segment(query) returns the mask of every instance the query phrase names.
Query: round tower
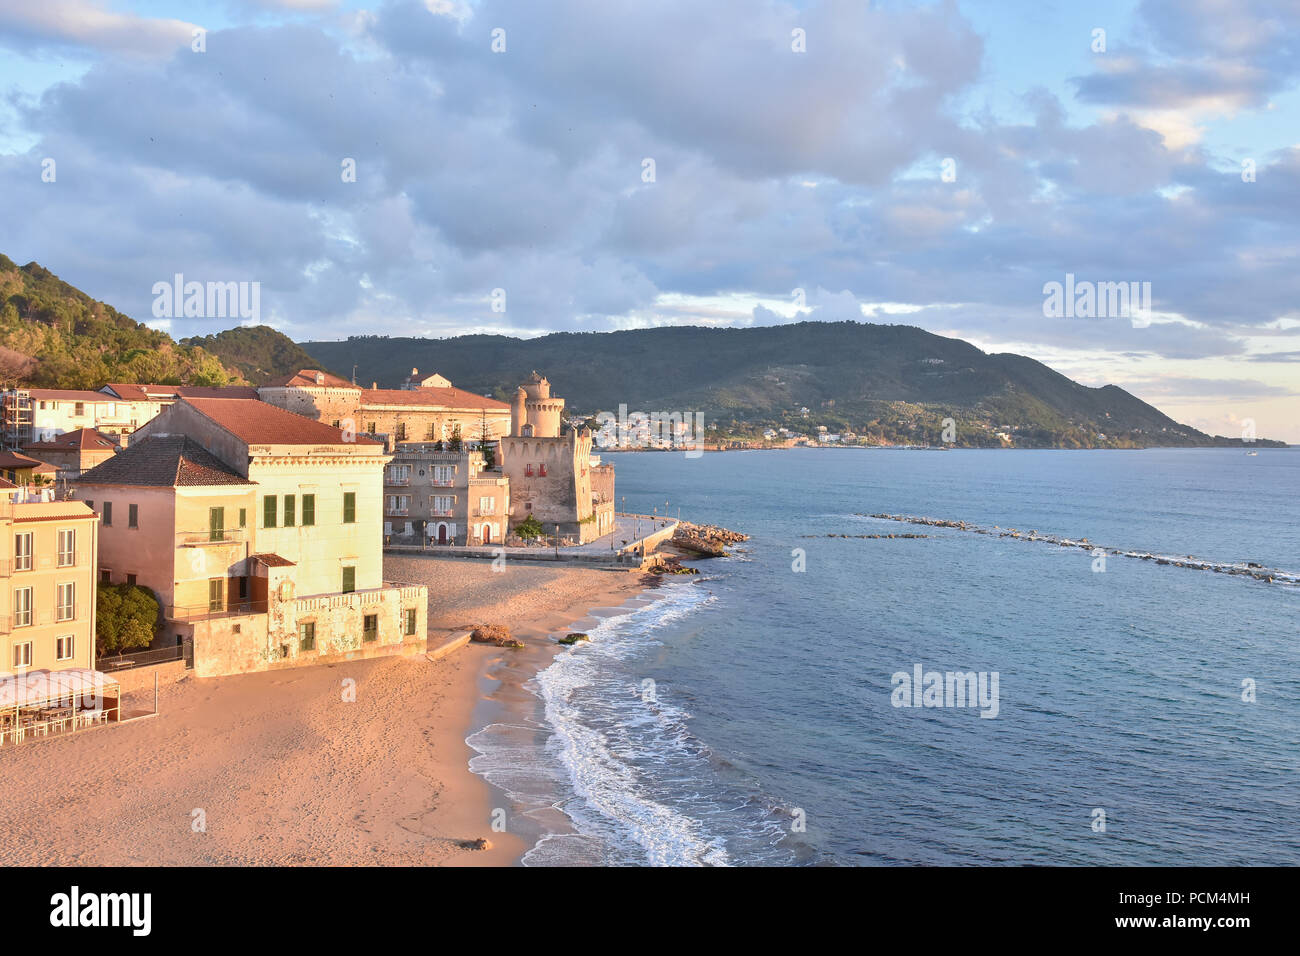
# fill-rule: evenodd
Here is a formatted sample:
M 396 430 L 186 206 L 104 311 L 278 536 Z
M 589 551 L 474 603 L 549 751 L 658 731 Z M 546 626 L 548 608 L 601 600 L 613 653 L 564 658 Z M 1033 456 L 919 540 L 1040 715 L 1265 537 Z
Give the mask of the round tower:
M 524 425 L 528 422 L 526 407 L 527 395 L 524 386 L 519 386 L 511 402 L 511 420 L 510 435 L 515 436 L 520 436 Z

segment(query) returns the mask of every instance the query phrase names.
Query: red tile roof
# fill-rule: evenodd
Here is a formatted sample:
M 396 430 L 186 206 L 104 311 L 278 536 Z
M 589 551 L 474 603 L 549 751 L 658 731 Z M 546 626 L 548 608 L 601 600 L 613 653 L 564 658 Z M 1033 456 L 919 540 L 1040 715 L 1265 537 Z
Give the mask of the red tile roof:
M 23 448 L 36 451 L 51 450 L 63 451 L 70 450 L 100 450 L 118 447 L 119 443 L 91 428 L 82 428 L 56 436 L 47 441 L 29 443 Z
M 33 388 L 26 390 L 33 399 L 78 401 L 87 402 L 113 402 L 117 401 L 116 397 L 101 392 L 89 390 L 77 390 Z
M 231 485 L 255 485 L 187 436 L 149 437 L 134 443 L 113 457 L 82 474 L 77 484 L 111 484 L 165 487 Z
M 312 369 L 302 369 L 290 375 L 273 380 L 267 384 L 271 387 L 331 387 L 356 388 L 356 385 L 344 378 L 322 370 Z M 321 380 L 317 381 L 318 376 Z
M 5 479 L 0 478 L 0 490 L 16 490 L 18 486 L 15 484 Z
M 39 460 L 17 452 L 0 452 L 0 469 L 24 470 L 29 469 L 41 473 L 54 473 L 57 469 Z
M 360 406 L 435 406 L 451 408 L 509 412 L 510 404 L 454 387 L 424 387 L 415 389 L 362 389 Z
M 250 560 L 256 560 L 269 567 L 284 567 L 295 566 L 296 563 L 275 553 L 260 553 L 249 555 Z
M 134 401 L 175 401 L 178 397 L 221 398 L 257 398 L 256 389 L 251 386 L 201 386 L 118 383 L 110 383 L 104 387 L 123 400 Z
M 356 444 L 382 447 L 382 443 L 357 435 L 349 442 L 342 430 L 260 401 L 241 399 L 213 399 L 194 398 L 181 400 L 245 443 L 251 445 L 287 445 Z

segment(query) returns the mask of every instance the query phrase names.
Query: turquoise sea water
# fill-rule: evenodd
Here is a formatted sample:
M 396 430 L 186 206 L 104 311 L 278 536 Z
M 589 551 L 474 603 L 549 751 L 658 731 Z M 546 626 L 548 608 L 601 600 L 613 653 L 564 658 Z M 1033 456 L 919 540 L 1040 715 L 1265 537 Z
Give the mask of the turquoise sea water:
M 691 461 L 678 454 L 611 454 L 628 511 L 660 510 L 745 531 L 753 536 L 733 558 L 701 562 L 701 581 L 666 585 L 660 602 L 598 627 L 594 643 L 561 654 L 534 682 L 540 711 L 533 745 L 509 756 L 570 819 L 569 831 L 541 840 L 527 863 L 796 864 L 1300 864 L 1300 588 L 1110 556 L 1101 574 L 1086 551 L 859 517 L 860 512 L 910 513 L 1075 537 L 1116 548 L 1300 571 L 1300 450 L 1031 451 L 804 450 L 712 454 Z M 922 670 L 998 673 L 998 716 L 983 719 L 977 707 L 893 707 L 891 675 Z M 489 734 L 478 736 L 477 769 L 489 776 L 504 763 Z M 805 535 L 927 533 L 927 539 L 865 540 Z M 1243 701 L 1243 681 L 1254 682 L 1255 702 Z

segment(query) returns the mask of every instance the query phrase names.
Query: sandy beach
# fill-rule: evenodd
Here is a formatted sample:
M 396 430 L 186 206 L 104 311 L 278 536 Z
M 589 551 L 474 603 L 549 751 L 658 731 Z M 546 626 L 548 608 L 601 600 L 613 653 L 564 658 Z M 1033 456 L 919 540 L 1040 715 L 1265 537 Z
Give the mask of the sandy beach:
M 390 557 L 385 560 L 385 579 L 430 586 L 429 645 L 436 647 L 455 631 L 477 623 L 505 624 L 529 645 L 521 651 L 472 644 L 434 662 L 423 657 L 378 659 L 205 680 L 187 679 L 161 688 L 160 716 L 0 749 L 0 865 L 511 865 L 527 848 L 523 838 L 491 830 L 492 788 L 467 768 L 471 750 L 465 743 L 481 704 L 500 692 L 510 695 L 555 652 L 547 636 L 565 631 L 597 609 L 613 609 L 635 600 L 641 584 L 637 573 L 518 562 L 494 573 L 489 563 L 450 558 Z M 482 837 L 492 844 L 485 850 L 467 846 Z

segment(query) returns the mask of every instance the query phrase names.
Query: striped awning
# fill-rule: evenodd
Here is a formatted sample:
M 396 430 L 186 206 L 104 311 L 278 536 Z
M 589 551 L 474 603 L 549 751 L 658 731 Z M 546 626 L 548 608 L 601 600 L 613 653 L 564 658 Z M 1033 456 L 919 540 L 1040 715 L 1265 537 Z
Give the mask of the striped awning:
M 40 669 L 17 674 L 0 674 L 0 709 L 18 707 L 35 707 L 47 703 L 79 697 L 90 698 L 119 695 L 117 680 L 99 671 L 81 668 L 71 668 L 55 671 Z

